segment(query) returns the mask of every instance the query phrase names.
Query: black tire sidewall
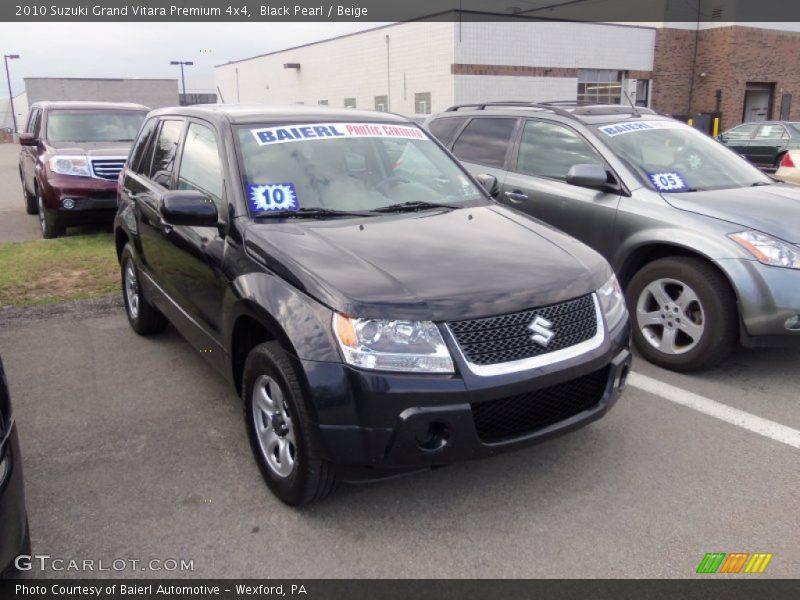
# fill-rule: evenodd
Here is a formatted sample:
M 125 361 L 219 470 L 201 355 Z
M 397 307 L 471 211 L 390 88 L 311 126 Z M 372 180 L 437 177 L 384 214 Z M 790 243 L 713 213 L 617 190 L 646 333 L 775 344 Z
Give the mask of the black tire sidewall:
M 307 493 L 310 463 L 314 460 L 310 446 L 310 437 L 305 420 L 306 411 L 301 409 L 299 403 L 304 402 L 293 367 L 277 343 L 269 342 L 255 347 L 247 358 L 243 374 L 242 391 L 247 431 L 253 453 L 263 477 L 271 491 L 284 503 L 295 506 L 308 502 Z M 295 469 L 288 477 L 280 477 L 272 471 L 261 449 L 254 423 L 253 390 L 256 380 L 262 375 L 269 375 L 278 383 L 284 395 L 293 426 L 295 439 Z
M 626 297 L 633 327 L 633 340 L 638 349 L 649 361 L 665 368 L 682 371 L 690 371 L 709 367 L 717 364 L 728 355 L 735 343 L 734 321 L 731 315 L 736 313 L 735 299 L 730 297 L 730 292 L 726 282 L 719 280 L 723 276 L 712 271 L 713 267 L 695 259 L 670 258 L 657 260 L 643 267 L 632 279 L 626 290 Z M 636 318 L 636 310 L 640 294 L 651 281 L 663 278 L 673 279 L 683 282 L 694 290 L 703 308 L 705 320 L 705 330 L 699 343 L 689 351 L 678 355 L 671 355 L 660 352 L 647 341 L 641 331 Z

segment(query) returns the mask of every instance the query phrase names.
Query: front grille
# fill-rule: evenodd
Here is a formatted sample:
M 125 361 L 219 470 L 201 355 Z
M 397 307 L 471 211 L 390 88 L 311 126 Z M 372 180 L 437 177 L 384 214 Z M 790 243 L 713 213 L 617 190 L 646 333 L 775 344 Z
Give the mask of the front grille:
M 597 333 L 597 318 L 592 293 L 588 295 L 562 303 L 505 315 L 449 323 L 449 327 L 467 360 L 475 365 L 488 365 L 524 359 L 566 348 L 590 339 Z M 538 315 L 552 323 L 552 330 L 555 334 L 546 346 L 532 340 L 533 332 L 528 328 Z
M 92 165 L 92 169 L 95 175 L 100 178 L 110 180 L 116 180 L 126 161 L 126 158 L 115 158 L 113 159 L 94 159 L 91 161 Z
M 553 386 L 501 399 L 472 404 L 472 412 L 475 425 L 479 438 L 483 441 L 489 443 L 530 433 L 571 417 L 598 404 L 604 394 L 610 368 L 606 367 L 587 375 Z

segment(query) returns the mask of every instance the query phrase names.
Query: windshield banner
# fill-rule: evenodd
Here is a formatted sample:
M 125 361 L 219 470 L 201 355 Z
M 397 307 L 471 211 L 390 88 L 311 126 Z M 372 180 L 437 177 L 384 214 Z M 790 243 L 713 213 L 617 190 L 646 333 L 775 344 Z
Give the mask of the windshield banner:
M 391 138 L 414 139 L 428 139 L 422 130 L 414 125 L 404 125 L 373 123 L 326 123 L 322 124 L 313 124 L 263 128 L 251 130 L 260 146 L 316 139 L 354 138 Z
M 641 121 L 612 124 L 598 127 L 599 131 L 610 137 L 644 130 L 665 129 L 674 129 L 689 126 L 678 121 L 662 120 L 657 121 Z

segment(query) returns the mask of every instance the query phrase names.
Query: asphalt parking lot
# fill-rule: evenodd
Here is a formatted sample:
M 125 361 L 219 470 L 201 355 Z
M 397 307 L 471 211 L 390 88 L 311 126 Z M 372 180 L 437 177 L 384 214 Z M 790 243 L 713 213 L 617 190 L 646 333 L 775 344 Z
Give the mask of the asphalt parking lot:
M 194 561 L 193 572 L 172 572 L 170 576 L 217 577 L 691 577 L 706 552 L 767 552 L 775 554 L 765 574 L 747 577 L 796 577 L 800 563 L 800 368 L 800 350 L 739 351 L 721 368 L 690 376 L 670 373 L 637 360 L 631 387 L 606 418 L 568 436 L 516 453 L 369 485 L 345 486 L 327 501 L 301 510 L 289 509 L 273 498 L 261 480 L 246 439 L 240 400 L 173 329 L 149 340 L 132 333 L 120 308 L 89 309 L 82 307 L 53 316 L 0 313 L 0 353 L 5 363 L 21 437 L 34 553 L 67 559 L 183 559 Z M 16 170 L 16 148 L 0 146 L 0 242 L 38 236 L 36 217 L 25 215 Z M 102 576 L 164 576 L 163 572 L 98 572 Z M 28 576 L 81 576 L 81 572 L 31 571 Z

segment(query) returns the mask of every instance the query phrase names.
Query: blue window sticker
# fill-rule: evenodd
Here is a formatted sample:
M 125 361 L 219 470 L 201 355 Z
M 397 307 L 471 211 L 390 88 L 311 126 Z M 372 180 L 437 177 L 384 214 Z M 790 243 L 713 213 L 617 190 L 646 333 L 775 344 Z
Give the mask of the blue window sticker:
M 277 211 L 295 211 L 300 208 L 298 199 L 296 189 L 293 183 L 275 183 L 271 184 L 252 184 L 247 186 L 247 190 L 248 202 L 252 213 L 256 214 L 259 213 Z
M 680 173 L 672 171 L 673 172 L 666 172 L 646 173 L 654 186 L 658 191 L 667 192 L 679 192 L 688 190 L 688 186 L 686 182 L 683 178 Z

